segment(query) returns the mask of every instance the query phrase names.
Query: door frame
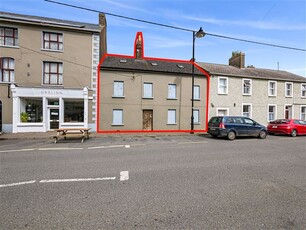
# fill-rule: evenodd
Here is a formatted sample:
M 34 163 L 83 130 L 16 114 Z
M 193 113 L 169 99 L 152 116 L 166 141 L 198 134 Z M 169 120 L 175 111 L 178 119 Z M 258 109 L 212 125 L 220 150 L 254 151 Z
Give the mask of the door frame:
M 153 110 L 151 109 L 143 109 L 142 118 L 143 116 L 142 123 L 142 130 L 152 131 L 153 129 Z M 149 120 L 148 118 L 147 121 L 149 124 L 149 129 L 145 129 L 145 112 L 149 112 L 150 114 Z

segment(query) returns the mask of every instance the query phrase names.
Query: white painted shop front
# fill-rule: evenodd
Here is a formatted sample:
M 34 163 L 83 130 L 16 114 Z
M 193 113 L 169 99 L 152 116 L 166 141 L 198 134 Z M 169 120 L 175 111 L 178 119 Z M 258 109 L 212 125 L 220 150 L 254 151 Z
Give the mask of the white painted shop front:
M 11 89 L 13 100 L 13 133 L 28 132 L 44 132 L 65 127 L 81 127 L 88 128 L 88 88 L 80 89 L 68 89 L 44 88 L 22 87 L 18 87 L 12 84 Z

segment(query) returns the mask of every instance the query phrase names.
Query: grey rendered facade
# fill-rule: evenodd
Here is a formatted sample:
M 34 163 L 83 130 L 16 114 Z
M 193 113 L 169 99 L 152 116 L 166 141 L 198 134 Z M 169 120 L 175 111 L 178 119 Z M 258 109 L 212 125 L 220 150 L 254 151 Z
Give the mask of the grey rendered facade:
M 306 78 L 284 71 L 265 69 L 250 67 L 244 67 L 244 54 L 242 53 L 237 56 L 238 61 L 233 62 L 230 58 L 229 65 L 225 65 L 204 63 L 198 63 L 201 67 L 209 72 L 211 76 L 210 98 L 209 117 L 220 115 L 240 115 L 249 117 L 266 126 L 269 121 L 282 118 L 291 118 L 306 119 Z
M 159 59 L 151 59 L 143 56 L 143 43 L 137 44 L 137 41 L 143 41 L 142 34 L 138 33 L 136 36 L 134 56 L 106 55 L 103 59 L 100 66 L 99 99 L 99 115 L 98 132 L 183 132 L 191 129 L 191 118 L 192 80 L 191 82 L 192 65 L 190 61 L 183 61 Z M 194 83 L 196 90 L 194 101 L 194 130 L 204 132 L 207 128 L 207 109 L 209 78 L 201 68 L 195 67 Z M 141 37 L 137 40 L 137 36 Z

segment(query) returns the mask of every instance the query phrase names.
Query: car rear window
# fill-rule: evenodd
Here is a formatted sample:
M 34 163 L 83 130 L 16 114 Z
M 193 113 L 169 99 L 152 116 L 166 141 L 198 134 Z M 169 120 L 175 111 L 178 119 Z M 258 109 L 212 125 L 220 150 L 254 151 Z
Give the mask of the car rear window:
M 290 122 L 290 120 L 284 119 L 281 119 L 277 120 L 270 122 L 272 124 L 289 124 Z
M 222 117 L 212 117 L 209 122 L 209 123 L 214 124 L 222 122 Z

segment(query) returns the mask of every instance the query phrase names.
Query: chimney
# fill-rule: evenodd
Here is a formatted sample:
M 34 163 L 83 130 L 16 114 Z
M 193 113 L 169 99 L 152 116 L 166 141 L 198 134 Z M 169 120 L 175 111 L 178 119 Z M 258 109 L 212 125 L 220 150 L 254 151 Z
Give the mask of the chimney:
M 144 55 L 144 50 L 143 37 L 142 32 L 137 32 L 134 45 L 134 57 L 137 59 L 143 59 Z
M 232 66 L 240 68 L 245 68 L 245 54 L 243 52 L 239 51 L 234 51 L 232 52 L 232 56 L 229 60 L 229 65 Z
M 100 58 L 98 59 L 101 59 L 103 55 L 107 53 L 107 45 L 106 30 L 107 26 L 105 14 L 101 13 L 99 13 L 99 27 L 101 28 L 100 37 Z

